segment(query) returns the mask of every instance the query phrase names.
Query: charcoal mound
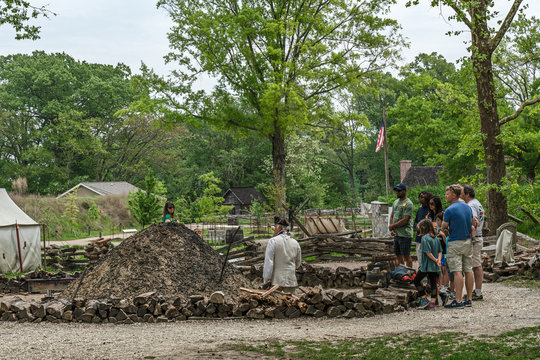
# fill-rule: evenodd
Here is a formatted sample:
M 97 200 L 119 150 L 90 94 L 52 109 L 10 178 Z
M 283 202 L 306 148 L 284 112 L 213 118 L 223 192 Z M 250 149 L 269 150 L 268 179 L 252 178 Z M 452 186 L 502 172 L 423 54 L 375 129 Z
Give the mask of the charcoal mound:
M 191 294 L 208 295 L 219 290 L 224 292 L 227 298 L 234 299 L 239 295 L 239 287 L 253 287 L 252 283 L 237 269 L 230 265 L 226 265 L 221 284 L 219 279 L 224 259 L 205 242 L 202 238 L 182 224 L 168 223 L 164 224 L 155 224 L 123 241 L 120 245 L 114 248 L 91 268 L 88 269 L 62 293 L 62 297 L 69 299 L 73 297 L 88 299 L 132 298 L 142 293 L 154 291 L 165 299 L 178 298 L 187 301 Z

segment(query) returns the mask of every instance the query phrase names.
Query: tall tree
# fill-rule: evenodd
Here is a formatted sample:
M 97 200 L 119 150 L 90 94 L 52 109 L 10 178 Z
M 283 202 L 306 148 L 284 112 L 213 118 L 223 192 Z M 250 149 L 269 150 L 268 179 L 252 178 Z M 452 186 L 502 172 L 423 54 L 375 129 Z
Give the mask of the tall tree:
M 514 114 L 507 116 L 502 119 L 499 118 L 493 72 L 493 65 L 492 56 L 510 27 L 515 16 L 518 12 L 523 0 L 514 0 L 504 19 L 495 27 L 489 23 L 498 16 L 498 12 L 493 10 L 494 4 L 493 0 L 431 0 L 431 6 L 438 7 L 442 5 L 448 6 L 454 11 L 454 15 L 450 17 L 466 25 L 471 34 L 470 56 L 476 82 L 478 107 L 481 126 L 482 140 L 487 171 L 487 180 L 490 187 L 487 198 L 487 207 L 489 212 L 488 224 L 491 229 L 495 229 L 507 220 L 507 200 L 500 187 L 506 174 L 506 169 L 502 142 L 499 137 L 502 125 L 518 117 L 526 106 L 540 102 L 540 96 L 534 97 L 522 103 Z M 409 5 L 413 3 L 417 4 L 420 0 L 408 1 Z
M 333 149 L 329 157 L 329 161 L 342 168 L 347 172 L 349 179 L 350 196 L 351 206 L 357 207 L 357 201 L 355 179 L 355 166 L 358 150 L 363 149 L 367 147 L 368 139 L 365 129 L 369 129 L 369 122 L 366 115 L 358 113 L 355 101 L 355 97 L 351 94 L 343 93 L 338 99 L 341 106 L 341 110 L 335 112 L 326 123 L 325 130 L 326 138 L 329 143 L 329 147 Z
M 168 133 L 151 126 L 151 119 L 143 118 L 130 114 L 117 114 L 118 110 L 127 107 L 134 99 L 140 88 L 132 88 L 131 73 L 128 67 L 121 64 L 114 66 L 80 62 L 65 54 L 47 54 L 43 52 L 35 52 L 30 55 L 17 54 L 0 57 L 0 166 L 7 178 L 28 177 L 30 190 L 45 193 L 61 192 L 78 182 L 90 180 L 127 180 L 132 178 L 135 172 L 141 173 L 140 166 L 145 157 L 151 159 L 153 154 L 167 147 Z
M 502 88 L 506 91 L 505 98 L 510 105 L 504 113 L 509 114 L 513 112 L 512 108 L 518 107 L 529 99 L 540 95 L 540 19 L 534 17 L 528 18 L 523 14 L 518 14 L 518 18 L 511 25 L 506 36 L 494 55 L 494 73 L 497 80 L 502 84 Z M 540 106 L 528 107 L 517 119 L 503 126 L 501 137 L 503 141 L 505 154 L 512 157 L 517 168 L 521 169 L 527 182 L 534 184 L 540 164 Z
M 160 0 L 157 5 L 168 10 L 175 24 L 169 35 L 170 46 L 175 51 L 168 56 L 168 60 L 177 62 L 183 67 L 176 73 L 179 82 L 169 99 L 176 101 L 175 106 L 184 118 L 197 119 L 220 128 L 235 128 L 241 131 L 256 131 L 260 136 L 268 138 L 272 144 L 273 176 L 274 188 L 282 195 L 275 198 L 278 210 L 285 199 L 286 177 L 286 140 L 288 136 L 317 117 L 318 113 L 328 106 L 329 95 L 334 91 L 362 79 L 368 73 L 386 66 L 396 55 L 395 46 L 400 43 L 397 22 L 380 17 L 395 0 L 367 1 L 338 0 L 334 1 L 262 0 L 239 1 L 217 0 Z M 210 95 L 193 90 L 193 83 L 202 72 L 217 79 L 218 84 Z M 183 95 L 181 102 L 176 100 L 179 94 Z

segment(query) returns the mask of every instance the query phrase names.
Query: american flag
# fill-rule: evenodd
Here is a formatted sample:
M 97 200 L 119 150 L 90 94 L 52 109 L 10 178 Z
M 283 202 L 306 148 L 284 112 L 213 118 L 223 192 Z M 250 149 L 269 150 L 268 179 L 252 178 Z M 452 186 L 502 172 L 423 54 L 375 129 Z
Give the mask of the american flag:
M 384 142 L 384 131 L 385 133 L 384 121 L 381 121 L 381 126 L 379 132 L 377 141 L 376 150 L 374 151 L 378 152 L 383 146 Z

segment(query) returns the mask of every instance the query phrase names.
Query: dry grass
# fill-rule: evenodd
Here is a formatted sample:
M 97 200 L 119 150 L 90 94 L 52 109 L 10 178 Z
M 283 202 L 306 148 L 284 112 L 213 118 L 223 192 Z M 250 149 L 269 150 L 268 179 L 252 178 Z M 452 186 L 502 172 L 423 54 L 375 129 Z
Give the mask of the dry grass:
M 88 232 L 88 228 L 94 231 L 102 231 L 106 229 L 117 228 L 120 224 L 124 227 L 132 226 L 136 223 L 127 209 L 127 196 L 113 196 L 77 198 L 75 202 L 77 216 L 76 221 L 70 220 L 68 212 L 73 211 L 68 204 L 68 199 L 64 198 L 57 199 L 54 197 L 32 194 L 22 195 L 14 193 L 9 193 L 12 200 L 26 213 L 36 221 L 42 224 L 46 224 L 49 232 L 54 233 L 55 229 L 59 233 L 54 235 L 63 238 L 74 238 L 73 232 L 81 235 Z M 99 219 L 92 219 L 89 215 L 88 211 L 92 206 L 97 207 L 99 214 Z

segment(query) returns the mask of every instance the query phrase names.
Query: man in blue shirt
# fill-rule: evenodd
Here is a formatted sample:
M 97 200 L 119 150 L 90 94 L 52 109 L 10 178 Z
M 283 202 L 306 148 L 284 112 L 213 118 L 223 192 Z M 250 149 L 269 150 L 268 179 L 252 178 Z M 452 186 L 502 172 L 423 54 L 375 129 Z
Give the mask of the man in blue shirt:
M 474 277 L 472 271 L 472 253 L 473 249 L 471 240 L 472 222 L 473 215 L 471 209 L 466 203 L 459 201 L 462 189 L 461 185 L 452 185 L 447 187 L 445 196 L 446 200 L 450 205 L 445 211 L 442 226 L 443 230 L 448 228 L 450 234 L 447 238 L 447 260 L 450 270 L 454 277 L 454 282 L 456 294 L 456 299 L 451 303 L 445 306 L 447 308 L 462 308 L 465 306 L 472 306 L 471 298 L 474 282 Z M 467 300 L 462 301 L 463 291 L 463 272 L 465 275 L 465 285 L 468 296 Z

